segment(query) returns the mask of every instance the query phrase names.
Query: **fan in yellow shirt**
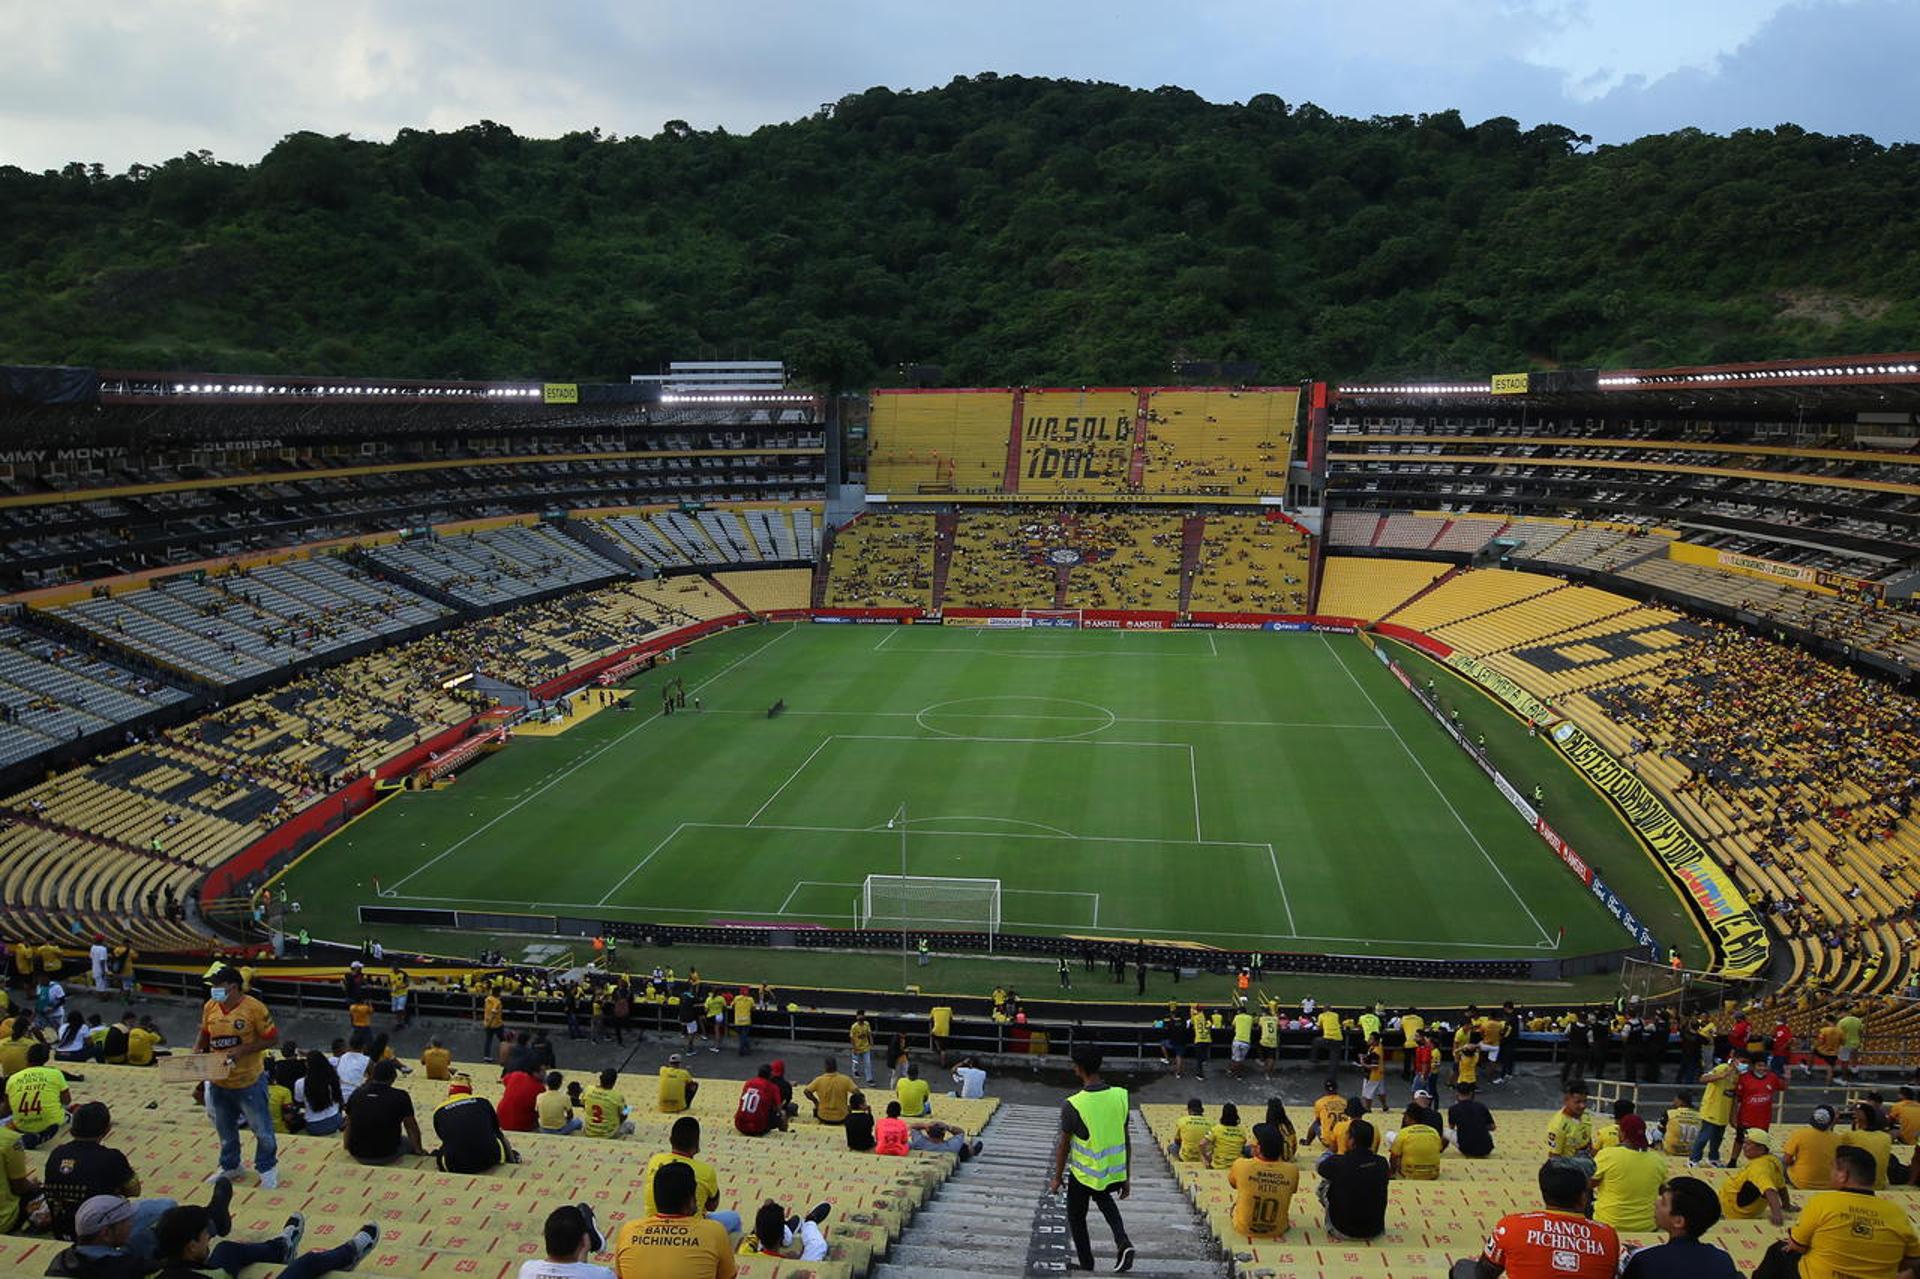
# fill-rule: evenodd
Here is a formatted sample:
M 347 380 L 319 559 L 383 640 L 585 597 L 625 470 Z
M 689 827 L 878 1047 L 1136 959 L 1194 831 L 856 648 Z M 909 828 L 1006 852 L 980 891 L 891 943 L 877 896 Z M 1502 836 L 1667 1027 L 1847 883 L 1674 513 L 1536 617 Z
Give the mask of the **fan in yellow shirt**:
M 149 1024 L 144 1017 L 142 1025 L 131 1028 L 128 1033 L 128 1046 L 127 1063 L 132 1066 L 152 1066 L 155 1061 L 155 1046 L 166 1042 L 157 1028 Z
M 1648 1148 L 1644 1121 L 1635 1113 L 1626 1113 L 1618 1121 L 1617 1143 L 1597 1152 L 1592 1180 L 1597 1193 L 1593 1205 L 1593 1218 L 1620 1231 L 1649 1232 L 1655 1230 L 1655 1201 L 1667 1176 L 1664 1156 Z
M 1389 1160 L 1395 1175 L 1411 1180 L 1436 1180 L 1441 1175 L 1441 1155 L 1448 1145 L 1446 1137 L 1425 1120 L 1425 1111 L 1411 1105 L 1403 1116 L 1402 1126 L 1392 1145 Z
M 451 1076 L 451 1054 L 438 1038 L 434 1038 L 423 1052 L 420 1059 L 425 1073 L 425 1078 L 429 1080 L 448 1080 Z
M 1870 1187 L 1873 1176 L 1865 1155 L 1844 1147 L 1835 1156 L 1833 1189 L 1810 1195 L 1788 1236 L 1788 1248 L 1798 1254 L 1801 1279 L 1843 1279 L 1847 1276 L 1890 1275 L 1909 1269 L 1920 1256 L 1920 1239 L 1900 1202 L 1875 1196 Z
M 1747 1162 L 1720 1183 L 1719 1190 L 1723 1214 L 1732 1219 L 1755 1219 L 1765 1212 L 1773 1226 L 1782 1226 L 1785 1212 L 1791 1209 L 1785 1171 L 1779 1158 L 1773 1154 L 1771 1133 L 1762 1129 L 1751 1129 L 1746 1132 L 1742 1150 Z
M 1585 1113 L 1587 1099 L 1583 1088 L 1570 1088 L 1564 1093 L 1563 1106 L 1550 1119 L 1547 1129 L 1547 1153 L 1550 1158 L 1570 1158 L 1591 1157 L 1593 1144 L 1591 1124 Z
M 1212 1128 L 1212 1122 L 1205 1117 L 1203 1102 L 1198 1098 L 1191 1098 L 1187 1104 L 1187 1111 L 1176 1124 L 1175 1135 L 1170 1147 L 1170 1154 L 1182 1163 L 1200 1164 L 1206 1160 L 1205 1141 Z
M 1833 1108 L 1823 1105 L 1815 1108 L 1810 1117 L 1810 1126 L 1799 1129 L 1788 1136 L 1779 1153 L 1789 1181 L 1794 1187 L 1807 1190 L 1824 1190 L 1830 1186 L 1834 1153 L 1842 1143 L 1842 1134 L 1833 1130 L 1835 1115 Z
M 1662 1149 L 1665 1154 L 1684 1156 L 1689 1154 L 1701 1122 L 1701 1113 L 1693 1107 L 1692 1092 L 1681 1090 L 1676 1092 L 1673 1103 L 1666 1112 L 1663 1124 Z
M 1219 1121 L 1210 1130 L 1204 1143 L 1210 1168 L 1224 1172 L 1245 1155 L 1248 1138 L 1247 1130 L 1241 1125 L 1237 1108 L 1232 1102 L 1222 1105 Z
M 682 1067 L 682 1059 L 679 1054 L 673 1054 L 659 1071 L 657 1097 L 657 1109 L 662 1113 L 676 1113 L 686 1110 L 691 1103 L 698 1089 L 698 1084 L 693 1081 L 690 1072 Z
M 585 1089 L 582 1095 L 583 1135 L 589 1138 L 612 1139 L 631 1134 L 636 1126 L 627 1119 L 628 1109 L 625 1097 L 614 1088 L 618 1080 L 618 1071 L 606 1069 L 599 1074 L 596 1086 Z
M 738 1266 L 726 1225 L 699 1215 L 694 1170 L 683 1161 L 669 1161 L 648 1175 L 645 1188 L 661 1210 L 624 1221 L 614 1241 L 615 1273 L 622 1279 L 676 1279 L 680 1276 L 700 1276 L 704 1279 L 736 1279 Z
M 895 1088 L 896 1098 L 900 1103 L 902 1115 L 909 1118 L 923 1116 L 931 1113 L 930 1101 L 931 1085 L 919 1076 L 918 1065 L 909 1063 L 906 1075 L 898 1081 Z
M 1299 1168 L 1281 1158 L 1281 1138 L 1277 1129 L 1267 1126 L 1262 1128 L 1257 1157 L 1238 1159 L 1228 1170 L 1228 1182 L 1235 1192 L 1232 1220 L 1236 1231 L 1251 1238 L 1280 1238 L 1290 1229 L 1290 1203 L 1299 1186 Z
M 1340 1095 L 1337 1081 L 1329 1078 L 1325 1084 L 1325 1093 L 1313 1102 L 1312 1109 L 1315 1116 L 1315 1130 L 1324 1149 L 1333 1151 L 1332 1132 L 1335 1126 L 1345 1115 L 1348 1100 Z

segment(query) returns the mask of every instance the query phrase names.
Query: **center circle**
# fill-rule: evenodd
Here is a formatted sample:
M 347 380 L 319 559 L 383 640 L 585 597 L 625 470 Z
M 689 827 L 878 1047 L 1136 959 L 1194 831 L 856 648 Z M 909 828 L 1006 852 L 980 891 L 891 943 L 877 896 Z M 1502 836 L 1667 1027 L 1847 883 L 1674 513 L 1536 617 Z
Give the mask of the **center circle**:
M 915 714 L 916 723 L 929 732 L 948 737 L 1012 740 L 1068 740 L 1091 736 L 1112 727 L 1118 719 L 1106 706 L 1059 697 L 1007 695 L 961 699 L 928 705 Z

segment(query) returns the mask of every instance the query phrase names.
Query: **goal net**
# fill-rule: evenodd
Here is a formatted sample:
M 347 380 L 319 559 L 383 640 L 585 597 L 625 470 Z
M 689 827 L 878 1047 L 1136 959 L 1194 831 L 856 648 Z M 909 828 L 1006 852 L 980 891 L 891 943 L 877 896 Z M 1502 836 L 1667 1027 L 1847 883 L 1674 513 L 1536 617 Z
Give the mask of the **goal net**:
M 858 923 L 861 928 L 886 928 L 975 931 L 985 932 L 991 941 L 997 937 L 1001 923 L 1002 888 L 999 879 L 874 874 L 865 878 L 859 898 Z
M 1042 609 L 1022 608 L 1021 617 L 1028 627 L 1046 627 L 1079 628 L 1082 623 L 1082 611 L 1078 609 Z

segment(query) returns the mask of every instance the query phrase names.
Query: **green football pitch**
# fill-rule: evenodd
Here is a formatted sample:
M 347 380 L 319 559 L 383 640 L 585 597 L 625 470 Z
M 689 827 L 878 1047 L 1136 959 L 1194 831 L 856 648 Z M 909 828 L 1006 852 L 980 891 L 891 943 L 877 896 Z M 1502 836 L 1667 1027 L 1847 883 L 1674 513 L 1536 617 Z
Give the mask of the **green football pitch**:
M 850 926 L 866 875 L 909 875 L 999 879 L 1003 931 L 1181 939 L 1222 946 L 1436 957 L 1518 957 L 1620 948 L 1626 935 L 1356 639 L 1248 632 L 1008 630 L 799 625 L 741 628 L 683 650 L 679 660 L 635 680 L 632 710 L 600 713 L 558 737 L 521 737 L 441 790 L 397 796 L 329 841 L 292 872 L 284 886 L 318 935 L 358 936 L 357 906 L 368 904 L 550 913 L 681 923 L 780 920 Z M 677 675 L 703 708 L 660 717 L 657 685 Z M 1615 822 L 1602 853 L 1611 867 L 1647 860 Z M 1581 789 L 1562 768 L 1555 793 Z

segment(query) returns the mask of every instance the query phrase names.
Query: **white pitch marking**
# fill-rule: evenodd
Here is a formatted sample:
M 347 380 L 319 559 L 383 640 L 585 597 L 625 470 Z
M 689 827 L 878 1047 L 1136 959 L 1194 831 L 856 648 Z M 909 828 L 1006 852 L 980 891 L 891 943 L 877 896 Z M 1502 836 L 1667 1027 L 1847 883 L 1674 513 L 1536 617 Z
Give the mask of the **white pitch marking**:
M 655 713 L 599 747 L 583 755 L 578 763 L 568 768 L 475 830 L 454 843 L 441 853 L 391 885 L 394 891 L 427 870 L 520 809 L 593 759 L 620 744 L 660 717 L 660 711 Z M 796 626 L 790 623 L 783 633 L 736 660 L 695 687 L 696 692 L 706 687 L 791 634 Z
M 1391 731 L 1393 736 L 1463 831 L 1478 850 L 1540 934 L 1541 940 L 1551 942 L 1551 937 L 1471 828 L 1465 821 L 1413 750 L 1348 665 L 1323 634 L 1320 638 L 1330 653 L 1382 721 Z
M 763 814 L 779 796 L 811 763 L 818 754 L 837 738 L 833 735 L 829 735 L 821 740 L 803 761 L 762 804 L 747 821 L 746 826 L 752 826 L 757 818 Z

